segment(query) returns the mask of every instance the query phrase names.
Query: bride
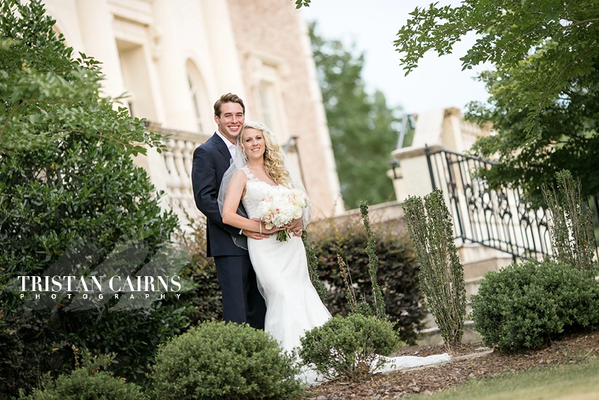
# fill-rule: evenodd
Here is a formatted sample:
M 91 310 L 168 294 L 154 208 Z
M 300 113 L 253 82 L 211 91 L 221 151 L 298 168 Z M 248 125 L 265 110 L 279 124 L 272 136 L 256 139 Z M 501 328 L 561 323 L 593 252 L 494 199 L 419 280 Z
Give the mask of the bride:
M 247 243 L 249 255 L 257 277 L 259 288 L 266 302 L 265 331 L 271 334 L 281 345 L 283 349 L 288 351 L 300 345 L 300 340 L 305 332 L 322 325 L 330 319 L 331 315 L 321 300 L 310 279 L 305 249 L 300 236 L 302 228 L 306 226 L 310 218 L 309 200 L 300 217 L 280 227 L 267 226 L 260 218 L 260 208 L 262 200 L 272 197 L 273 191 L 295 189 L 305 191 L 298 179 L 293 178 L 285 164 L 285 157 L 282 150 L 266 126 L 257 122 L 247 122 L 237 140 L 243 156 L 235 158 L 223 179 L 219 195 L 219 201 L 223 223 L 251 232 L 271 235 L 266 238 L 258 240 L 249 235 Z M 416 357 L 397 357 L 389 360 L 391 364 L 401 368 L 423 365 L 448 360 L 448 356 L 444 354 L 442 358 Z M 290 234 L 286 241 L 279 241 L 274 233 L 286 229 Z M 248 218 L 238 215 L 236 211 L 241 201 L 248 214 Z
M 312 284 L 309 275 L 305 250 L 301 237 L 302 227 L 309 222 L 309 206 L 304 209 L 301 217 L 285 225 L 268 229 L 265 224 L 259 217 L 259 207 L 262 200 L 272 195 L 273 190 L 282 189 L 304 189 L 299 182 L 293 182 L 285 163 L 283 152 L 268 129 L 261 123 L 252 122 L 246 123 L 238 139 L 244 158 L 233 163 L 223 179 L 223 185 L 228 185 L 224 198 L 221 214 L 223 223 L 245 230 L 263 233 L 272 233 L 286 228 L 290 234 L 286 241 L 278 241 L 275 233 L 262 240 L 248 239 L 248 252 L 258 280 L 259 288 L 266 302 L 265 330 L 278 340 L 285 351 L 300 345 L 300 339 L 304 332 L 325 323 L 331 316 Z M 248 214 L 248 218 L 244 218 L 236 213 L 240 200 Z

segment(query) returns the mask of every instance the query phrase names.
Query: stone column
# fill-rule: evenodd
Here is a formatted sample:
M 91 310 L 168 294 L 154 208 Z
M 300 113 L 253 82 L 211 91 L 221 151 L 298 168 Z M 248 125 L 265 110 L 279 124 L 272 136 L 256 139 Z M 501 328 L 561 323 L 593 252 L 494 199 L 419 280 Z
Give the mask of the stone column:
M 85 54 L 93 57 L 102 63 L 101 68 L 106 80 L 102 82 L 103 91 L 107 96 L 116 97 L 124 93 L 124 87 L 118 52 L 112 23 L 113 17 L 106 0 L 76 0 L 76 7 L 80 22 L 81 35 Z

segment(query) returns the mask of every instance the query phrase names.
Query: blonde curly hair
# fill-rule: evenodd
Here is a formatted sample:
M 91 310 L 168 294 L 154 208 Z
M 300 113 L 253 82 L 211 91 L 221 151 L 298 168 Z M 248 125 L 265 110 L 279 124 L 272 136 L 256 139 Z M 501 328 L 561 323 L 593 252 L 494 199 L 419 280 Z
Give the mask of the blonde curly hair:
M 237 139 L 238 144 L 242 143 L 245 130 L 248 129 L 254 129 L 262 132 L 265 141 L 264 164 L 265 171 L 268 177 L 278 184 L 290 187 L 292 182 L 289 173 L 286 168 L 282 150 L 273 135 L 265 125 L 259 122 L 246 122 L 241 133 Z

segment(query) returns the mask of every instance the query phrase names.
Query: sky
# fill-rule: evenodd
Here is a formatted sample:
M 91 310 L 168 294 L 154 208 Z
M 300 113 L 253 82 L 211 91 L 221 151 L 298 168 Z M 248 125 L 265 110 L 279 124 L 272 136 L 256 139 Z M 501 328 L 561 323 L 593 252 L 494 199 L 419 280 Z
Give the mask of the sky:
M 317 34 L 326 40 L 341 40 L 349 51 L 355 43 L 355 54 L 364 53 L 365 60 L 362 75 L 369 93 L 377 89 L 384 93 L 389 107 L 401 106 L 405 112 L 410 113 L 445 107 L 456 107 L 463 110 L 469 101 L 486 101 L 488 97 L 483 83 L 473 79 L 479 71 L 490 69 L 486 66 L 462 71 L 460 59 L 474 42 L 474 36 L 467 37 L 454 46 L 453 54 L 440 57 L 435 53 L 427 53 L 415 69 L 406 77 L 405 72 L 400 65 L 400 56 L 393 45 L 397 32 L 409 17 L 409 13 L 417 7 L 425 7 L 434 0 L 312 0 L 310 6 L 301 8 L 305 21 L 317 21 Z M 459 0 L 441 0 L 440 4 L 459 4 Z

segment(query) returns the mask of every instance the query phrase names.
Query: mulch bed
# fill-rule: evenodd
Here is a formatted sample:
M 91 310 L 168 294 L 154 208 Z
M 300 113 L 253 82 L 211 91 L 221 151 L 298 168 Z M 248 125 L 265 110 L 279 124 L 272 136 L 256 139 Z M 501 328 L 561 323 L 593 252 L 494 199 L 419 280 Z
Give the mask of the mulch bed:
M 358 381 L 335 380 L 309 389 L 308 396 L 302 399 L 321 400 L 364 399 L 398 399 L 412 394 L 423 393 L 431 394 L 475 378 L 495 376 L 503 373 L 538 368 L 559 364 L 580 362 L 599 355 L 599 331 L 565 336 L 543 348 L 535 350 L 526 350 L 508 354 L 484 347 L 483 343 L 468 343 L 451 350 L 452 361 L 446 363 L 383 374 L 370 375 Z M 446 349 L 442 346 L 407 346 L 400 349 L 395 355 L 425 356 L 444 353 Z

